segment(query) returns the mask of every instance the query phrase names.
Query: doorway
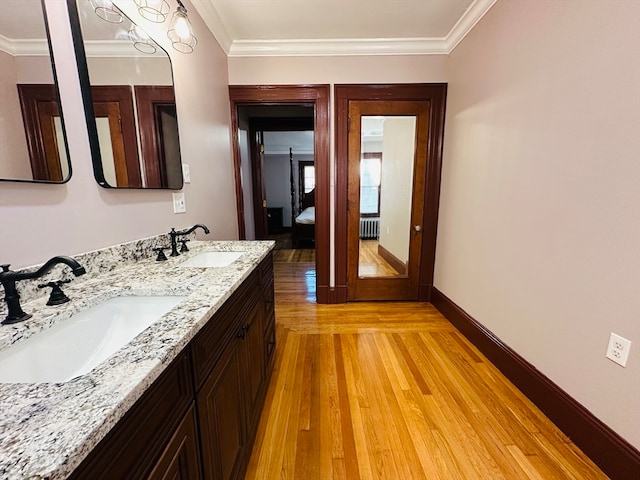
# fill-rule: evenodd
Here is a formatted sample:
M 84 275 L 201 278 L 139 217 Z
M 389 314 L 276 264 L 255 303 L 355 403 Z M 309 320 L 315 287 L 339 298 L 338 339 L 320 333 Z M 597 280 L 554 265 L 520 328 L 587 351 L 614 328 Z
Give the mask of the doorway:
M 429 300 L 433 281 L 446 88 L 444 84 L 413 84 L 409 85 L 336 85 L 335 95 L 337 107 L 336 130 L 337 187 L 336 198 L 336 285 L 345 301 L 376 300 Z
M 314 196 L 315 202 L 315 247 L 316 293 L 318 303 L 334 303 L 335 295 L 330 285 L 330 228 L 329 205 L 330 168 L 329 157 L 329 105 L 330 91 L 328 85 L 306 85 L 302 86 L 230 86 L 229 90 L 231 106 L 233 150 L 238 218 L 239 239 L 247 239 L 247 226 L 245 205 L 254 204 L 253 199 L 246 199 L 245 195 L 247 191 L 252 191 L 250 180 L 244 173 L 240 148 L 240 119 L 237 109 L 250 106 L 308 106 L 313 107 L 315 188 Z

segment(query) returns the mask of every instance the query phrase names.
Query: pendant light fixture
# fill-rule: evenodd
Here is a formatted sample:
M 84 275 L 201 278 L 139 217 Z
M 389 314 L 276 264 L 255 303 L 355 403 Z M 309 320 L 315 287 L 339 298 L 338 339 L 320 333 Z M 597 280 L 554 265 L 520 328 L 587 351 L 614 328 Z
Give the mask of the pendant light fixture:
M 135 0 L 135 3 L 141 16 L 146 19 L 155 23 L 161 23 L 165 21 L 170 11 L 170 6 L 166 0 Z
M 182 53 L 192 53 L 197 43 L 197 39 L 194 34 L 193 29 L 188 18 L 186 9 L 180 0 L 177 0 L 178 5 L 171 19 L 167 33 L 168 38 L 171 40 L 173 48 Z
M 141 52 L 148 54 L 152 54 L 156 52 L 157 48 L 155 43 L 144 30 L 137 25 L 132 23 L 131 27 L 128 33 L 129 38 L 132 42 L 134 47 Z
M 119 10 L 114 6 L 111 0 L 88 0 L 97 16 L 106 21 L 110 23 L 120 23 L 123 21 L 123 17 Z

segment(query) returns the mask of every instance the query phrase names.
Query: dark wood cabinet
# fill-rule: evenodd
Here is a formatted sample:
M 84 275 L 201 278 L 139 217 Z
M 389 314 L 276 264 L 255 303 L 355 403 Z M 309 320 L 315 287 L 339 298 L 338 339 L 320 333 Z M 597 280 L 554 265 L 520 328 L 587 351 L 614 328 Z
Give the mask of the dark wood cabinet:
M 262 327 L 262 307 L 257 301 L 246 317 L 240 344 L 240 355 L 242 363 L 242 378 L 245 383 L 244 387 L 245 393 L 245 406 L 246 430 L 248 436 L 257 426 L 261 411 L 259 407 L 261 390 L 263 385 L 264 373 L 264 339 Z
M 267 227 L 269 235 L 282 234 L 284 230 L 283 221 L 283 207 L 275 207 L 271 208 L 267 208 Z
M 194 480 L 201 479 L 199 446 L 196 422 L 195 408 L 192 406 L 166 447 L 154 469 L 149 476 L 147 480 Z
M 275 319 L 273 297 L 273 268 L 271 253 L 217 311 L 185 349 L 72 474 L 71 479 L 229 480 L 242 478 L 246 469 L 256 433 L 272 368 L 275 348 Z
M 154 383 L 72 474 L 71 479 L 86 480 L 84 479 L 100 480 L 127 479 L 136 480 L 148 478 L 151 472 L 155 470 L 162 454 L 170 440 L 181 424 L 185 414 L 193 403 L 193 387 L 190 360 L 187 352 L 183 352 Z
M 212 479 L 229 480 L 237 477 L 241 466 L 240 462 L 244 456 L 245 441 L 244 436 L 244 417 L 242 391 L 241 383 L 242 379 L 239 342 L 234 340 L 227 346 L 213 371 L 198 394 L 197 406 L 200 418 L 200 422 L 204 472 L 206 479 Z

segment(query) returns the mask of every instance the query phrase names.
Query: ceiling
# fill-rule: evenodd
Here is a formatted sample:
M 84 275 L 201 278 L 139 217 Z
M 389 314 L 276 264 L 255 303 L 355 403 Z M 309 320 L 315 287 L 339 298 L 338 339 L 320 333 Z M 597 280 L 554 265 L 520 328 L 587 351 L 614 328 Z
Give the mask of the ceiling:
M 230 56 L 347 55 L 449 54 L 497 0 L 190 0 L 225 51 Z

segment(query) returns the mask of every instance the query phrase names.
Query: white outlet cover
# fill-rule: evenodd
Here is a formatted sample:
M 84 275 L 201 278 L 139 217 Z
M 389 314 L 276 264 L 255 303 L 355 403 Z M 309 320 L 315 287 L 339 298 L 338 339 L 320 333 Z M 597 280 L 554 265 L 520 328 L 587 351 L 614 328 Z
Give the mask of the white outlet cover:
M 185 213 L 186 211 L 186 204 L 184 192 L 180 192 L 176 193 L 173 193 L 173 207 L 174 213 Z
M 190 169 L 188 164 L 182 164 L 183 179 L 184 183 L 191 183 L 190 173 Z
M 611 333 L 607 350 L 606 357 L 625 368 L 627 362 L 631 345 L 631 341 L 614 333 Z

